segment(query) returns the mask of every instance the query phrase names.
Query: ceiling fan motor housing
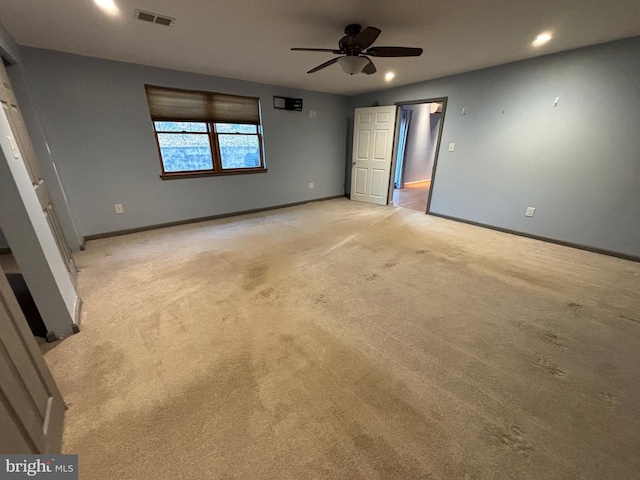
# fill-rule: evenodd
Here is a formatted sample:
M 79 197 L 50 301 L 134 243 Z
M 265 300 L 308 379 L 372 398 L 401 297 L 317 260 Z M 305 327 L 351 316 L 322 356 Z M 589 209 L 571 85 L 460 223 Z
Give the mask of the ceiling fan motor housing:
M 355 35 L 359 34 L 362 30 L 362 26 L 358 24 L 350 24 L 345 27 L 344 33 L 348 35 Z
M 356 38 L 362 31 L 362 26 L 358 24 L 351 24 L 346 27 L 344 31 L 346 35 L 339 40 L 339 49 L 349 55 L 357 56 L 362 52 L 362 48 L 354 42 Z

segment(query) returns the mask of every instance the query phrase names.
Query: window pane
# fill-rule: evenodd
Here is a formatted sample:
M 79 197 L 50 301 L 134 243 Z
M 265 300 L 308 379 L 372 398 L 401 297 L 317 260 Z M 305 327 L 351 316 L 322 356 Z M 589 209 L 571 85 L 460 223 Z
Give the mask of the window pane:
M 257 126 L 255 125 L 236 124 L 216 123 L 216 131 L 219 133 L 238 133 L 257 134 Z
M 206 123 L 186 122 L 178 122 L 158 121 L 154 121 L 156 131 L 186 132 L 207 132 L 207 128 Z
M 201 170 L 212 169 L 213 167 L 209 139 L 209 135 L 197 134 L 158 134 L 158 138 L 165 172 L 175 172 Z
M 218 136 L 222 165 L 222 169 L 245 168 L 249 168 L 260 167 L 260 152 L 258 135 L 229 135 L 225 134 Z

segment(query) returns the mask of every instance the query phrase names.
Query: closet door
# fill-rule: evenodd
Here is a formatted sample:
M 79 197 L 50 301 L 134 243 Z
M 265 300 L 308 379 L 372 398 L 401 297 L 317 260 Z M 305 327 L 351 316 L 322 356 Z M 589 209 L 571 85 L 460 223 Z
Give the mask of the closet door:
M 75 286 L 77 279 L 77 269 L 69 247 L 63 234 L 62 228 L 45 183 L 40 173 L 40 168 L 24 122 L 23 117 L 13 91 L 4 65 L 0 61 L 0 101 L 8 119 L 15 138 L 15 146 L 14 153 L 16 158 L 21 157 L 24 162 L 28 172 L 34 189 L 38 197 L 43 212 L 48 222 L 60 252 L 73 283 Z
M 65 406 L 59 391 L 31 332 L 3 271 L 0 266 L 0 400 L 0 422 L 2 433 L 0 437 L 0 453 L 14 454 L 60 453 Z

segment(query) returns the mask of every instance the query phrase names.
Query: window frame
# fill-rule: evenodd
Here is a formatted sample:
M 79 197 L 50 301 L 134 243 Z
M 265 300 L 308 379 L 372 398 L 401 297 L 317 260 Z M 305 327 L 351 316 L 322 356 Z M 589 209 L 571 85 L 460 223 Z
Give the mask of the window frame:
M 261 129 L 261 125 L 254 125 L 256 128 L 256 133 L 218 133 L 216 129 L 216 123 L 221 123 L 223 122 L 192 121 L 181 119 L 166 119 L 158 120 L 152 119 L 157 150 L 162 172 L 160 176 L 163 179 L 169 179 L 208 176 L 216 176 L 233 175 L 257 173 L 264 173 L 268 171 L 264 163 L 263 144 Z M 197 135 L 207 135 L 209 139 L 209 143 L 212 161 L 212 169 L 171 172 L 166 172 L 164 164 L 158 134 Z M 253 136 L 257 137 L 258 141 L 260 165 L 258 167 L 242 168 L 230 168 L 224 169 L 222 166 L 222 156 L 218 139 L 218 135 L 238 135 Z M 157 130 L 155 122 L 157 121 L 167 122 L 200 123 L 206 125 L 207 132 L 175 131 Z
M 260 101 L 259 97 L 253 97 L 174 88 L 158 87 L 151 85 L 144 85 L 150 88 L 179 93 L 184 92 L 196 94 L 204 94 L 210 97 L 220 96 L 225 97 L 236 97 L 257 100 L 257 119 L 259 123 L 233 121 L 233 119 L 189 119 L 163 115 L 155 119 L 150 110 L 150 114 L 161 170 L 160 178 L 164 180 L 180 178 L 234 175 L 261 173 L 266 173 L 268 170 L 265 163 Z M 177 171 L 177 172 L 166 171 L 159 139 L 159 134 L 194 135 L 207 135 L 211 152 L 212 168 L 210 169 Z M 238 168 L 222 168 L 222 154 L 219 139 L 220 135 L 237 136 L 252 136 L 258 139 L 259 163 L 258 167 Z M 206 124 L 206 131 L 177 131 L 157 130 L 156 122 L 173 122 Z M 255 127 L 257 133 L 229 132 L 218 133 L 216 124 L 251 125 Z

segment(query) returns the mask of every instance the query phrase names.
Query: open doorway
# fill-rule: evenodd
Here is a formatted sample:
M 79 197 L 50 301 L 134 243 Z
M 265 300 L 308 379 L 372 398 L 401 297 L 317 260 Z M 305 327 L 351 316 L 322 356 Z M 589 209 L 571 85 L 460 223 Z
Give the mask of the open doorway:
M 47 337 L 47 329 L 38 308 L 35 303 L 19 266 L 12 253 L 8 243 L 0 229 L 0 269 L 7 281 L 12 291 L 15 296 L 33 335 L 35 336 L 44 353 L 45 349 L 42 346 L 45 339 L 49 342 L 57 340 L 51 337 Z
M 394 165 L 392 169 L 392 179 L 391 183 L 392 191 L 391 199 L 394 206 L 427 212 L 433 186 L 446 105 L 446 98 L 442 98 L 398 104 L 398 119 L 396 129 L 396 143 L 394 151 Z

